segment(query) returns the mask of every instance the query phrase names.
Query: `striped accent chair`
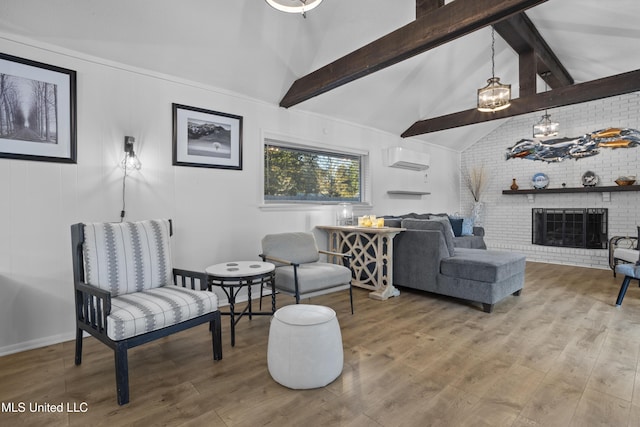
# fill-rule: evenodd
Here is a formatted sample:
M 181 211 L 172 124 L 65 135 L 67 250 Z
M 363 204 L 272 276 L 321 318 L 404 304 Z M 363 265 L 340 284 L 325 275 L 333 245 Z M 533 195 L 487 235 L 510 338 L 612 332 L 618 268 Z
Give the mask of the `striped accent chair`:
M 71 226 L 73 267 L 76 311 L 76 341 L 75 364 L 81 365 L 83 332 L 87 332 L 114 350 L 118 405 L 129 403 L 128 367 L 127 350 L 131 348 L 188 328 L 209 322 L 212 335 L 213 355 L 214 360 L 222 360 L 221 329 L 220 313 L 216 294 L 208 291 L 206 273 L 172 269 L 170 246 L 170 237 L 172 233 L 172 221 L 163 219 L 136 222 L 75 224 Z

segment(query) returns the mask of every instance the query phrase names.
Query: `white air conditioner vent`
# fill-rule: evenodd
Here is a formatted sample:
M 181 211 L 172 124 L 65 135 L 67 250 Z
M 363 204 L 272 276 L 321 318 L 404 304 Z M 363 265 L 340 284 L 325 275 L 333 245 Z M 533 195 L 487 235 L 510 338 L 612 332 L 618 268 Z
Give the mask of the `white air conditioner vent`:
M 429 169 L 430 159 L 429 154 L 415 151 L 400 147 L 389 147 L 387 151 L 388 166 L 391 167 L 419 171 Z

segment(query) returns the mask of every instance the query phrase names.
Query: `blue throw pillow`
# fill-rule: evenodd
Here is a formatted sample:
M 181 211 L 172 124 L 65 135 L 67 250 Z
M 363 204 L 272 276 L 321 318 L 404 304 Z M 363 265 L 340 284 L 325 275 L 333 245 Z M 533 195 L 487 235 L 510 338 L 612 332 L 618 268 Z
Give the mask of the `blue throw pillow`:
M 472 218 L 464 218 L 463 217 L 461 234 L 462 236 L 473 235 L 473 231 L 474 221 Z
M 463 229 L 463 219 L 461 218 L 457 218 L 449 216 L 449 220 L 453 229 L 454 237 L 458 237 L 462 235 Z

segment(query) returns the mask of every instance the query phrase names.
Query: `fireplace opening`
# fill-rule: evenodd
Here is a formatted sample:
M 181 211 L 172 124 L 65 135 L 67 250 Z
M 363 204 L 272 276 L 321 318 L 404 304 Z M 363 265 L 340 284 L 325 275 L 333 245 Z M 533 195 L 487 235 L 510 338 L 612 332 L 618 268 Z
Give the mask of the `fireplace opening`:
M 537 245 L 593 249 L 606 249 L 608 245 L 608 213 L 606 208 L 585 208 L 553 209 L 533 208 L 532 213 L 532 243 Z

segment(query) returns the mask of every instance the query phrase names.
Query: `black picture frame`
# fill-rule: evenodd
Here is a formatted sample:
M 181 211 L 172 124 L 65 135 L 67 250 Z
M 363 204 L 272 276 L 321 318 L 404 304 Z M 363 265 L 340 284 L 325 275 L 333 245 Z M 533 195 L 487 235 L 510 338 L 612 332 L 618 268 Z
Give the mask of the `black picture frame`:
M 225 113 L 173 103 L 172 107 L 173 117 L 173 165 L 227 169 L 242 170 L 242 130 L 243 120 L 242 116 Z
M 76 163 L 77 140 L 76 119 L 76 71 L 6 54 L 0 52 L 0 158 L 51 162 Z

